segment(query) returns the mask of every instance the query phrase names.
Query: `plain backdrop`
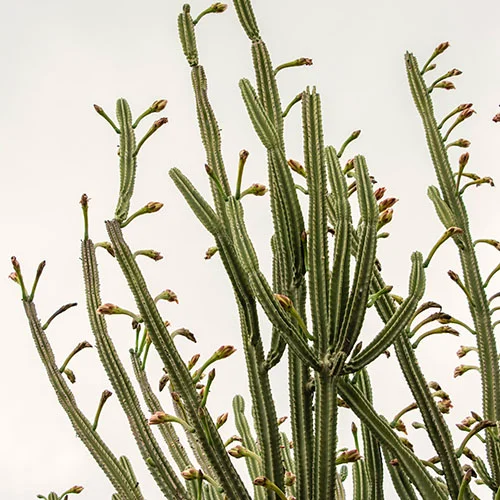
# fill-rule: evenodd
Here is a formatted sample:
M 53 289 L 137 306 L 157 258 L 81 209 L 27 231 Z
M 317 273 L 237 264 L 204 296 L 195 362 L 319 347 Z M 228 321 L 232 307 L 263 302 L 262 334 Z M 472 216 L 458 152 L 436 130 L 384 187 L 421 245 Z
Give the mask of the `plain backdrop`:
M 109 499 L 114 490 L 74 433 L 53 392 L 32 341 L 16 285 L 8 279 L 12 254 L 19 260 L 29 284 L 41 259 L 48 262 L 35 299 L 42 321 L 64 303 L 76 301 L 80 305 L 57 319 L 47 331 L 58 360 L 62 361 L 80 340 L 94 341 L 85 314 L 79 247 L 83 229 L 79 199 L 84 192 L 90 196 L 90 235 L 95 242 L 107 239 L 103 221 L 113 217 L 118 187 L 117 136 L 91 106 L 97 102 L 113 117 L 116 99 L 126 97 L 136 117 L 156 99 L 166 98 L 169 122 L 146 143 L 141 152 L 132 211 L 153 200 L 166 204 L 162 212 L 136 220 L 124 233 L 133 248 L 155 248 L 165 256 L 159 263 L 142 258 L 140 262 L 153 294 L 170 287 L 179 296 L 179 304 L 161 304 L 161 311 L 174 328 L 185 327 L 196 333 L 197 345 L 180 338 L 177 343 L 186 360 L 198 351 L 206 357 L 222 344 L 234 344 L 238 350 L 231 358 L 217 364 L 217 375 L 208 404 L 214 417 L 229 410 L 230 418 L 221 432 L 226 438 L 235 432 L 230 403 L 234 394 L 248 395 L 237 313 L 229 283 L 218 257 L 204 261 L 205 250 L 214 243 L 186 205 L 168 176 L 168 169 L 178 166 L 206 196 L 210 195 L 204 167 L 205 158 L 198 131 L 189 71 L 177 37 L 177 17 L 182 1 L 96 1 L 77 2 L 24 0 L 4 4 L 0 31 L 1 97 L 1 260 L 2 342 L 0 380 L 3 407 L 0 417 L 2 451 L 0 459 L 0 498 L 27 499 L 80 484 L 86 487 L 80 498 Z M 362 129 L 361 137 L 347 150 L 345 160 L 360 152 L 365 155 L 372 175 L 398 201 L 388 239 L 380 241 L 378 252 L 386 282 L 394 286 L 394 292 L 406 297 L 411 251 L 428 252 L 443 230 L 426 195 L 427 186 L 436 183 L 421 124 L 408 89 L 402 55 L 410 49 L 422 64 L 438 43 L 448 40 L 452 46 L 439 59 L 432 80 L 455 66 L 465 73 L 454 80 L 458 90 L 433 93 L 437 115 L 443 116 L 461 102 L 473 102 L 477 113 L 451 136 L 471 140 L 469 170 L 496 178 L 500 127 L 491 122 L 500 102 L 499 46 L 496 42 L 500 9 L 498 2 L 362 0 L 355 2 L 254 1 L 255 14 L 275 65 L 300 57 L 312 57 L 314 66 L 283 70 L 278 78 L 284 106 L 307 85 L 316 85 L 322 97 L 325 142 L 338 147 L 353 130 Z M 231 4 L 225 14 L 206 17 L 197 27 L 199 57 L 207 72 L 210 98 L 221 128 L 226 166 L 234 188 L 239 149 L 250 150 L 243 184 L 267 183 L 265 152 L 251 126 L 239 94 L 238 79 L 253 76 L 249 44 Z M 459 444 L 462 436 L 454 427 L 471 409 L 481 413 L 480 379 L 476 371 L 454 380 L 457 347 L 475 342 L 471 335 L 462 331 L 460 338 L 445 336 L 428 338 L 418 349 L 419 361 L 429 380 L 438 380 L 455 405 L 447 419 Z M 438 251 L 427 271 L 428 284 L 425 299 L 440 301 L 446 312 L 469 321 L 465 297 L 447 275 L 449 268 L 461 273 L 454 246 L 450 242 Z M 115 395 L 105 406 L 98 429 L 114 452 L 130 456 L 147 499 L 161 498 L 136 449 Z M 394 357 L 376 360 L 371 367 L 376 409 L 390 419 L 412 399 Z M 84 350 L 70 364 L 78 381 L 73 387 L 80 406 L 92 420 L 102 390 L 110 387 L 94 349 Z M 474 238 L 500 238 L 497 216 L 500 202 L 496 189 L 484 186 L 466 191 Z M 267 197 L 244 199 L 247 222 L 265 272 L 271 269 L 269 246 L 271 231 Z M 99 252 L 103 300 L 134 310 L 133 300 L 115 261 L 105 251 Z M 124 362 L 129 368 L 128 351 L 134 340 L 128 319 L 114 316 L 107 323 Z M 300 108 L 293 108 L 286 122 L 287 156 L 302 160 Z M 285 365 L 271 372 L 279 415 L 288 415 Z M 356 418 L 342 409 L 338 447 L 354 448 L 350 425 Z M 409 439 L 422 459 L 434 455 L 423 432 L 410 429 Z M 478 248 L 484 276 L 498 263 L 498 254 L 492 247 Z M 155 386 L 163 371 L 154 351 L 148 361 L 150 379 Z M 381 324 L 370 314 L 362 331 L 365 341 L 376 334 Z M 267 346 L 271 329 L 262 314 L 261 326 Z M 156 116 L 146 118 L 136 133 L 141 137 Z M 194 16 L 209 4 L 195 0 L 191 6 Z M 404 419 L 408 427 L 421 417 L 415 411 Z M 488 288 L 489 295 L 499 290 L 496 277 Z M 479 487 L 477 494 L 484 499 L 490 494 Z M 473 352 L 464 362 L 477 363 Z M 451 153 L 454 166 L 461 151 Z M 169 409 L 168 394 L 161 399 Z

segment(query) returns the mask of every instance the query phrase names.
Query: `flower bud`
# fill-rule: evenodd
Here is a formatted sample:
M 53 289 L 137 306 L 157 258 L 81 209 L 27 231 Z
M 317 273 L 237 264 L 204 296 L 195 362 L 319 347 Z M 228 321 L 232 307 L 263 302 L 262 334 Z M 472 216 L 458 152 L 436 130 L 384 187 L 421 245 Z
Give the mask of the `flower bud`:
M 66 491 L 67 494 L 71 494 L 70 493 L 74 494 L 78 494 L 82 492 L 84 488 L 85 487 L 79 486 L 73 486 L 70 490 Z
M 164 99 L 162 100 L 158 100 L 154 101 L 150 108 L 151 108 L 151 111 L 156 112 L 162 111 L 166 106 L 168 101 Z
M 496 123 L 500 122 L 500 113 L 496 114 L 492 119 L 492 121 Z
M 469 346 L 465 346 L 461 345 L 459 349 L 456 354 L 457 354 L 458 358 L 461 358 L 468 354 L 468 352 L 473 351 L 471 350 L 476 350 L 476 348 Z
M 221 346 L 214 354 L 214 358 L 218 360 L 224 359 L 232 355 L 237 350 L 233 347 L 235 346 L 225 345 L 226 346 Z
M 220 13 L 224 12 L 227 8 L 227 4 L 223 4 L 223 3 L 218 2 L 213 4 L 212 4 L 211 8 L 213 13 Z
M 296 481 L 296 475 L 289 471 L 286 471 L 285 474 L 285 482 L 284 480 L 285 486 L 289 486 L 287 487 L 294 485 Z
M 268 484 L 269 480 L 269 479 L 263 476 L 259 476 L 254 479 L 253 484 L 259 486 L 265 486 Z
M 150 417 L 149 422 L 148 420 L 149 425 L 158 425 L 169 421 L 168 416 L 165 412 L 161 411 L 157 411 Z
M 140 250 L 135 252 L 134 254 L 135 256 L 140 255 L 142 255 L 147 257 L 155 261 L 163 260 L 163 256 L 159 252 L 152 249 L 148 249 L 146 250 Z
M 444 414 L 448 414 L 453 406 L 450 399 L 441 399 L 437 404 L 437 406 L 440 412 Z
M 468 458 L 473 461 L 477 461 L 477 457 L 468 447 L 464 447 L 463 452 L 464 455 Z
M 393 209 L 389 208 L 380 213 L 378 222 L 377 229 L 378 230 L 387 224 L 392 221 L 393 215 Z
M 162 126 L 168 122 L 168 118 L 166 117 L 162 117 L 154 122 L 151 128 L 155 130 L 159 129 Z
M 181 328 L 176 330 L 170 335 L 173 337 L 177 336 L 181 336 L 186 338 L 192 342 L 195 343 L 197 342 L 195 337 L 193 333 L 187 329 L 185 328 Z
M 217 246 L 212 246 L 214 247 L 209 247 L 207 250 L 204 258 L 207 260 L 211 259 L 211 257 L 213 257 L 218 250 Z
M 449 270 L 448 273 L 449 278 L 456 282 L 459 281 L 459 277 L 457 273 L 451 270 Z
M 226 423 L 228 418 L 228 414 L 227 412 L 222 414 L 217 418 L 216 423 L 216 428 L 218 429 Z
M 478 420 L 478 422 L 483 420 L 482 417 L 478 415 L 478 414 L 473 411 L 471 411 L 471 415 L 477 422 Z
M 145 207 L 145 212 L 148 213 L 153 213 L 158 211 L 163 207 L 163 203 L 159 202 L 149 202 Z
M 184 479 L 189 480 L 194 480 L 204 476 L 201 470 L 198 470 L 193 467 L 190 468 L 183 470 L 185 471 L 180 472 Z
M 461 138 L 448 145 L 447 147 L 455 146 L 463 148 L 467 148 L 470 146 L 471 142 L 465 139 Z
M 193 355 L 189 362 L 187 366 L 188 370 L 191 370 L 195 365 L 198 361 L 200 357 L 200 354 L 197 354 Z
M 358 450 L 357 449 L 353 449 L 353 450 L 344 451 L 337 457 L 336 462 L 337 465 L 347 463 L 354 462 L 359 460 L 362 458 Z
M 397 198 L 391 197 L 392 198 L 387 198 L 383 200 L 379 203 L 379 212 L 382 212 L 387 209 L 392 207 L 393 206 L 399 201 Z
M 255 183 L 251 185 L 251 187 L 246 189 L 242 194 L 242 196 L 245 194 L 252 194 L 256 196 L 263 196 L 268 192 L 267 187 L 261 184 Z
M 279 426 L 283 424 L 287 419 L 288 418 L 287 416 L 283 416 L 283 417 L 278 418 L 277 425 Z
M 238 445 L 228 450 L 228 453 L 235 458 L 242 458 L 246 456 L 247 456 L 244 451 L 245 451 L 244 447 L 240 445 Z
M 406 434 L 407 434 L 406 426 L 405 426 L 404 422 L 400 419 L 399 419 L 394 427 L 397 430 Z
M 64 372 L 70 382 L 73 384 L 76 382 L 76 378 L 73 371 L 70 369 L 65 367 Z
M 465 168 L 469 160 L 469 154 L 470 153 L 466 152 L 462 154 L 459 159 L 459 166 L 461 169 Z
M 161 378 L 159 382 L 159 391 L 161 392 L 165 387 L 169 380 L 169 378 L 167 374 L 164 374 Z
M 374 191 L 374 196 L 377 201 L 380 201 L 383 197 L 386 191 L 386 188 L 384 187 L 380 187 Z
M 110 303 L 106 303 L 101 305 L 97 308 L 97 313 L 101 315 L 104 315 L 119 314 L 120 308 L 114 304 Z
M 169 289 L 166 289 L 158 295 L 155 299 L 155 302 L 159 300 L 165 300 L 169 302 L 174 302 L 178 304 L 178 299 L 176 295 L 173 291 Z
M 18 275 L 16 272 L 11 272 L 8 277 L 13 281 L 19 284 L 20 283 Z
M 468 365 L 462 365 L 464 364 L 457 366 L 454 371 L 454 378 L 461 376 L 468 371 L 473 370 L 478 368 L 476 366 Z
M 434 51 L 434 55 L 438 55 L 442 53 L 450 46 L 449 42 L 443 42 L 439 44 Z
M 304 166 L 297 161 L 293 159 L 289 159 L 287 163 L 290 168 L 295 172 L 304 177 L 307 177 L 306 172 Z
M 240 160 L 244 161 L 248 158 L 249 154 L 250 153 L 246 150 L 244 149 L 239 152 L 239 156 Z
M 434 88 L 442 88 L 446 90 L 452 90 L 456 89 L 455 85 L 452 82 L 448 81 L 442 81 L 434 85 Z
M 470 416 L 466 417 L 461 421 L 461 423 L 462 425 L 468 428 L 472 426 L 476 421 L 476 420 L 474 417 Z
M 274 296 L 278 301 L 282 308 L 287 312 L 291 310 L 293 306 L 293 304 L 292 300 L 288 297 L 284 295 L 280 294 L 274 294 Z

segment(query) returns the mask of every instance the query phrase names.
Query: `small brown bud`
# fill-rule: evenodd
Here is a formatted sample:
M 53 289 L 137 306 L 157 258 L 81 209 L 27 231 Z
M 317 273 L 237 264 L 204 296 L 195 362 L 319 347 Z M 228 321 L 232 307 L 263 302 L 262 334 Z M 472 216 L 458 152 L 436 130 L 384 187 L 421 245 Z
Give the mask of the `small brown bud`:
M 500 122 L 500 113 L 499 113 L 493 116 L 492 121 L 496 123 Z
M 475 112 L 473 109 L 469 108 L 465 109 L 459 114 L 459 118 L 461 122 L 462 121 L 472 116 Z
M 381 188 L 377 188 L 374 192 L 375 199 L 378 201 L 380 201 L 383 197 L 386 191 L 386 188 L 384 187 L 379 187 Z
M 456 354 L 457 354 L 458 358 L 461 358 L 468 354 L 471 350 L 475 350 L 475 347 L 465 346 L 462 345 L 458 350 Z
M 166 117 L 162 117 L 154 122 L 152 128 L 154 128 L 156 130 L 168 122 L 168 118 Z
M 477 457 L 468 447 L 464 447 L 463 452 L 464 455 L 468 458 L 473 461 L 477 461 Z
M 103 114 L 103 109 L 99 105 L 95 104 L 93 106 L 96 112 L 101 115 Z
M 288 297 L 284 295 L 280 294 L 274 294 L 274 296 L 278 301 L 282 308 L 287 312 L 291 310 L 293 306 L 293 304 L 292 300 Z
M 239 152 L 239 156 L 240 160 L 244 161 L 248 158 L 249 154 L 250 153 L 246 150 L 244 149 Z
M 266 187 L 266 186 L 263 185 L 258 183 L 253 183 L 250 188 L 246 189 L 244 193 L 247 194 L 251 194 L 257 196 L 264 196 L 267 192 L 268 191 Z
M 228 453 L 235 458 L 244 458 L 242 457 L 248 456 L 244 453 L 244 449 L 243 446 L 239 445 L 236 446 L 228 450 Z
M 336 462 L 337 465 L 347 463 L 354 462 L 359 460 L 362 458 L 358 450 L 357 449 L 353 449 L 353 450 L 344 451 L 337 457 Z
M 462 154 L 459 159 L 459 167 L 463 169 L 467 164 L 469 160 L 469 154 L 470 153 L 466 152 Z
M 464 148 L 468 148 L 471 144 L 472 143 L 468 140 L 461 138 L 452 143 L 454 145 L 458 147 Z
M 184 479 L 189 480 L 194 480 L 204 476 L 201 470 L 198 470 L 193 467 L 186 469 L 184 471 L 180 472 Z
M 259 476 L 254 479 L 253 484 L 259 486 L 267 486 L 269 479 L 263 476 Z
M 176 295 L 173 291 L 169 289 L 166 289 L 158 295 L 155 300 L 165 300 L 169 302 L 174 302 L 178 304 L 178 299 Z
M 188 370 L 191 370 L 195 365 L 198 361 L 200 357 L 200 354 L 197 354 L 193 355 L 189 362 L 187 366 Z
M 119 307 L 114 304 L 110 303 L 106 303 L 101 305 L 97 308 L 97 313 L 101 315 L 107 315 L 116 314 L 120 309 Z
M 233 347 L 235 346 L 226 345 L 221 347 L 214 353 L 214 357 L 219 360 L 224 359 L 232 355 L 237 350 Z
M 8 277 L 13 281 L 19 284 L 20 283 L 18 275 L 16 272 L 11 272 Z
M 439 44 L 434 51 L 434 54 L 438 55 L 442 53 L 450 46 L 449 42 L 443 42 Z
M 452 90 L 456 89 L 455 85 L 450 81 L 442 81 L 433 86 L 436 88 L 442 88 L 446 90 Z
M 216 428 L 218 429 L 226 423 L 228 418 L 228 414 L 227 412 L 222 414 L 217 418 L 216 423 Z
M 296 481 L 296 475 L 289 471 L 286 471 L 285 474 L 285 486 L 289 486 L 287 487 L 294 485 Z
M 379 204 L 379 212 L 382 212 L 387 209 L 392 207 L 393 206 L 399 201 L 397 198 L 392 197 L 382 200 Z
M 168 421 L 168 417 L 166 413 L 162 411 L 157 411 L 150 417 L 149 422 L 148 420 L 149 425 L 158 425 Z
M 470 427 L 476 422 L 476 419 L 474 417 L 470 416 L 466 417 L 461 421 L 461 424 L 469 428 Z
M 161 392 L 165 387 L 168 382 L 169 378 L 167 374 L 164 374 L 161 378 L 159 382 L 159 391 Z
M 288 418 L 287 416 L 283 416 L 283 417 L 278 418 L 277 425 L 279 426 L 283 424 L 287 419 Z
M 287 163 L 292 170 L 301 175 L 306 178 L 306 172 L 304 166 L 299 162 L 293 159 L 289 159 Z
M 441 399 L 437 404 L 437 406 L 440 412 L 444 414 L 448 414 L 453 406 L 450 399 Z
M 313 64 L 313 60 L 309 58 L 300 58 L 298 61 L 300 66 L 301 65 L 305 65 L 309 66 Z
M 377 229 L 380 229 L 391 221 L 393 217 L 393 209 L 389 208 L 380 213 L 378 222 Z
M 471 415 L 477 422 L 478 420 L 478 422 L 483 420 L 478 414 L 473 411 L 471 411 Z
M 448 271 L 448 275 L 453 281 L 457 282 L 459 281 L 459 277 L 457 273 L 451 270 Z
M 181 328 L 176 330 L 171 334 L 172 337 L 177 336 L 181 336 L 186 338 L 191 341 L 191 342 L 196 343 L 197 341 L 193 333 L 187 329 L 185 328 Z
M 400 418 L 396 423 L 396 424 L 394 428 L 399 431 L 404 433 L 407 434 L 407 430 L 405 425 L 403 421 Z
M 436 391 L 437 391 L 441 390 L 441 386 L 436 382 L 435 381 L 431 381 L 428 383 L 428 387 Z

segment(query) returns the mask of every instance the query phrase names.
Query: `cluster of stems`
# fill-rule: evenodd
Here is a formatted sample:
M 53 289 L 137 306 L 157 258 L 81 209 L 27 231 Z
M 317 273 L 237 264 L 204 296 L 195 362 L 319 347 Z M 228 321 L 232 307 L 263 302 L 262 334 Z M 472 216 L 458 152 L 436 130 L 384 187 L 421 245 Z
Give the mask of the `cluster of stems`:
M 81 254 L 87 309 L 95 347 L 127 420 L 142 458 L 160 493 L 167 499 L 333 500 L 345 498 L 345 481 L 351 471 L 354 500 L 383 500 L 387 470 L 398 495 L 405 499 L 474 499 L 472 478 L 495 498 L 500 499 L 500 374 L 492 321 L 494 293 L 488 300 L 486 289 L 500 265 L 485 279 L 480 275 L 475 246 L 480 241 L 500 248 L 497 240 L 472 240 L 463 194 L 469 185 L 492 184 L 491 179 L 467 171 L 469 153 L 462 154 L 455 174 L 449 163 L 455 147 L 469 147 L 466 138 L 449 142 L 451 132 L 474 113 L 471 103 L 459 106 L 438 123 L 430 97 L 434 89 L 454 89 L 449 79 L 462 73 L 453 69 L 428 84 L 425 79 L 448 44 L 442 42 L 422 68 L 411 53 L 405 57 L 410 90 L 421 118 L 438 183 L 427 191 L 445 231 L 425 260 L 418 250 L 411 255 L 407 291 L 399 295 L 384 280 L 377 256 L 378 239 L 386 237 L 397 198 L 385 198 L 385 188 L 374 189 L 365 158 L 359 154 L 342 165 L 342 156 L 361 133 L 357 129 L 337 149 L 323 140 L 321 98 L 316 88 L 301 89 L 284 110 L 276 77 L 282 69 L 313 64 L 307 57 L 274 66 L 254 16 L 250 0 L 235 0 L 234 8 L 250 44 L 256 85 L 244 78 L 238 83 L 248 116 L 268 158 L 268 187 L 257 183 L 242 189 L 243 173 L 250 153 L 242 149 L 230 175 L 223 159 L 219 126 L 209 100 L 206 75 L 198 57 L 196 29 L 208 14 L 225 12 L 227 5 L 216 2 L 193 19 L 189 5 L 184 5 L 178 19 L 179 35 L 191 75 L 212 200 L 205 199 L 181 170 L 173 168 L 169 175 L 199 221 L 215 240 L 205 259 L 219 255 L 233 289 L 241 326 L 241 342 L 247 369 L 252 419 L 247 419 L 243 397 L 234 396 L 232 411 L 239 435 L 223 438 L 228 413 L 215 418 L 209 413 L 210 393 L 218 387 L 214 365 L 235 352 L 231 345 L 223 345 L 210 357 L 199 362 L 199 354 L 185 361 L 175 345 L 181 337 L 197 341 L 185 327 L 172 332 L 158 309 L 158 301 L 179 302 L 174 291 L 167 289 L 158 294 L 151 293 L 139 265 L 144 256 L 157 261 L 163 257 L 156 250 L 131 249 L 123 233 L 137 217 L 160 211 L 162 203 L 152 202 L 130 214 L 138 154 L 145 143 L 168 119 L 160 117 L 137 142 L 135 132 L 143 119 L 166 108 L 167 100 L 157 100 L 134 121 L 126 99 L 117 100 L 116 123 L 99 105 L 94 107 L 120 137 L 120 188 L 115 216 L 105 224 L 110 241 L 94 243 L 90 236 L 88 196 L 81 196 L 84 224 Z M 12 278 L 22 289 L 23 303 L 36 346 L 55 391 L 76 432 L 114 486 L 114 499 L 142 499 L 141 485 L 128 458 L 114 455 L 97 429 L 111 391 L 103 390 L 93 421 L 82 413 L 66 380 L 77 381 L 69 366 L 73 356 L 92 344 L 81 341 L 60 366 L 45 332 L 53 318 L 75 304 L 64 306 L 42 324 L 34 305 L 35 289 L 46 263 L 41 264 L 29 293 L 18 261 L 14 257 Z M 461 347 L 459 358 L 472 351 L 478 354 L 478 365 L 459 365 L 455 377 L 473 369 L 480 371 L 482 394 L 481 416 L 474 412 L 457 426 L 467 434 L 461 443 L 455 443 L 445 416 L 453 406 L 449 395 L 435 382 L 427 382 L 418 362 L 419 345 L 435 334 L 459 334 L 450 324 L 463 328 L 477 345 Z M 452 270 L 447 274 L 463 290 L 472 320 L 472 326 L 442 311 L 438 302 L 423 301 L 427 271 L 435 254 L 449 239 L 458 247 L 463 276 Z M 370 363 L 393 350 L 413 399 L 389 421 L 376 411 L 369 374 Z M 246 228 L 245 195 L 267 195 L 273 224 L 271 246 L 273 269 L 270 279 L 260 269 L 259 258 Z M 135 301 L 136 312 L 102 301 L 96 248 L 105 248 L 122 270 Z M 136 340 L 129 352 L 139 396 L 108 331 L 109 315 L 129 315 Z M 269 374 L 287 353 L 290 433 L 280 430 L 285 418 L 278 418 Z M 303 136 L 303 161 L 286 158 L 285 121 L 295 104 L 301 108 Z M 429 460 L 416 455 L 403 419 L 417 409 L 423 422 L 413 422 L 414 431 L 427 436 L 436 454 Z M 165 369 L 159 390 L 168 389 L 172 401 L 162 403 L 149 382 L 145 364 L 151 348 L 156 351 Z M 339 412 L 349 412 L 361 424 L 352 426 L 352 440 L 338 434 L 337 423 Z M 384 324 L 379 332 L 367 332 L 365 316 L 374 309 Z M 270 343 L 262 337 L 262 313 L 273 328 Z M 249 477 L 239 475 L 234 460 L 244 459 Z M 52 492 L 48 498 L 62 498 L 83 488 L 75 487 L 59 496 Z M 358 219 L 353 218 L 352 203 L 357 203 Z M 440 310 L 424 318 L 421 314 L 433 308 Z M 141 408 L 140 395 L 146 403 L 147 413 Z M 233 189 L 228 179 L 238 178 Z

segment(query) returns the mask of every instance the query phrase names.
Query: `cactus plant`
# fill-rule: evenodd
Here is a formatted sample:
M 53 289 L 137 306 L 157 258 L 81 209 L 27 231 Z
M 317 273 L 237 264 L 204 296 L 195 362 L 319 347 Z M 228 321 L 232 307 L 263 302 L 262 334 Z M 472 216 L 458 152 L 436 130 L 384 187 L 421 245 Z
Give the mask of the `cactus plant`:
M 179 168 L 170 169 L 171 179 L 214 243 L 205 257 L 219 256 L 234 292 L 251 400 L 235 394 L 232 411 L 239 435 L 225 441 L 219 430 L 226 422 L 227 413 L 215 419 L 209 410 L 210 394 L 216 375 L 213 365 L 235 353 L 233 345 L 223 345 L 207 359 L 184 359 L 174 339 L 179 336 L 195 340 L 187 328 L 171 331 L 157 304 L 162 300 L 177 302 L 177 295 L 168 289 L 155 296 L 149 288 L 139 260 L 145 256 L 158 261 L 162 256 L 154 250 L 133 250 L 125 232 L 135 219 L 161 210 L 161 202 L 151 202 L 131 214 L 138 157 L 145 142 L 168 120 L 160 117 L 138 141 L 135 133 L 143 119 L 166 108 L 166 100 L 157 100 L 134 120 L 126 99 L 116 101 L 116 122 L 99 106 L 94 107 L 119 136 L 120 189 L 114 217 L 105 223 L 109 241 L 93 243 L 88 196 L 82 195 L 83 229 L 81 253 L 87 310 L 96 350 L 127 420 L 145 466 L 154 480 L 159 495 L 173 499 L 346 499 L 345 482 L 349 474 L 353 479 L 353 498 L 383 500 L 387 473 L 399 498 L 478 499 L 470 479 L 478 476 L 478 495 L 500 498 L 500 448 L 497 423 L 500 419 L 500 376 L 491 303 L 499 294 L 488 297 L 485 290 L 499 267 L 483 278 L 478 262 L 475 245 L 481 242 L 500 247 L 496 240 L 472 238 L 463 194 L 472 185 L 493 184 L 492 180 L 467 171 L 468 153 L 461 155 L 456 174 L 450 166 L 451 147 L 469 147 L 467 139 L 451 140 L 451 132 L 474 113 L 470 104 L 460 105 L 438 122 L 431 97 L 434 90 L 455 88 L 448 79 L 461 73 L 453 69 L 429 84 L 427 76 L 449 45 L 442 42 L 423 66 L 409 53 L 405 59 L 410 91 L 422 120 L 439 187 L 432 185 L 427 193 L 445 230 L 426 258 L 417 250 L 410 257 L 408 292 L 399 297 L 385 281 L 377 254 L 378 240 L 387 237 L 396 198 L 385 198 L 385 188 L 376 189 L 364 156 L 358 155 L 344 163 L 344 152 L 361 133 L 355 130 L 338 149 L 324 142 L 321 96 L 315 87 L 306 87 L 284 109 L 276 77 L 282 69 L 312 64 L 308 57 L 274 66 L 249 0 L 235 0 L 234 7 L 242 28 L 250 42 L 256 85 L 244 77 L 239 84 L 242 100 L 255 133 L 266 152 L 268 165 L 267 187 L 259 183 L 242 190 L 243 171 L 250 153 L 240 151 L 236 184 L 232 187 L 222 153 L 220 129 L 208 96 L 207 78 L 197 50 L 198 25 L 207 14 L 224 12 L 227 6 L 217 2 L 195 17 L 186 3 L 178 17 L 179 38 L 189 66 L 212 200 L 207 200 Z M 144 499 L 139 480 L 128 457 L 117 457 L 104 441 L 98 429 L 99 418 L 110 391 L 103 392 L 94 421 L 87 418 L 78 405 L 68 382 L 74 383 L 76 377 L 68 366 L 73 356 L 91 344 L 82 341 L 60 365 L 56 360 L 46 331 L 53 318 L 75 304 L 68 304 L 42 324 L 35 307 L 35 292 L 46 263 L 40 264 L 31 290 L 14 256 L 12 279 L 19 285 L 32 336 L 52 385 L 77 434 L 116 490 L 113 499 Z M 481 414 L 473 413 L 458 426 L 468 434 L 457 444 L 443 415 L 451 410 L 450 396 L 436 383 L 427 381 L 419 364 L 417 347 L 431 335 L 459 333 L 450 324 L 470 330 L 477 340 L 477 346 L 464 346 L 460 357 L 473 350 L 479 354 L 479 366 L 460 365 L 454 375 L 477 369 L 480 373 L 483 399 Z M 458 248 L 463 277 L 453 270 L 448 275 L 462 289 L 470 310 L 473 326 L 442 311 L 438 303 L 425 299 L 426 271 L 435 253 L 450 238 Z M 394 349 L 402 373 L 414 400 L 391 420 L 378 413 L 371 389 L 370 363 Z M 268 194 L 273 231 L 268 253 L 272 256 L 272 275 L 267 277 L 247 226 L 245 197 Z M 96 251 L 102 246 L 117 262 L 135 302 L 136 312 L 102 301 Z M 136 383 L 132 381 L 108 331 L 107 315 L 128 315 L 136 338 L 129 355 Z M 281 432 L 271 374 L 278 364 L 287 362 L 290 433 Z M 301 105 L 304 161 L 287 158 L 284 124 L 292 107 Z M 423 460 L 405 437 L 404 414 L 418 409 L 423 421 L 413 425 L 427 434 L 436 456 Z M 167 387 L 172 399 L 165 407 L 151 385 L 145 363 L 154 348 L 164 368 L 159 391 Z M 352 426 L 354 449 L 345 448 L 352 440 L 338 432 L 338 417 L 345 407 L 360 424 Z M 383 324 L 377 332 L 367 332 L 366 316 L 375 310 Z M 234 461 L 243 457 L 248 475 L 242 475 Z M 61 495 L 50 493 L 48 499 L 82 491 L 75 486 Z M 144 412 L 136 389 L 138 385 L 148 411 Z M 266 320 L 272 331 L 269 339 L 261 325 Z

